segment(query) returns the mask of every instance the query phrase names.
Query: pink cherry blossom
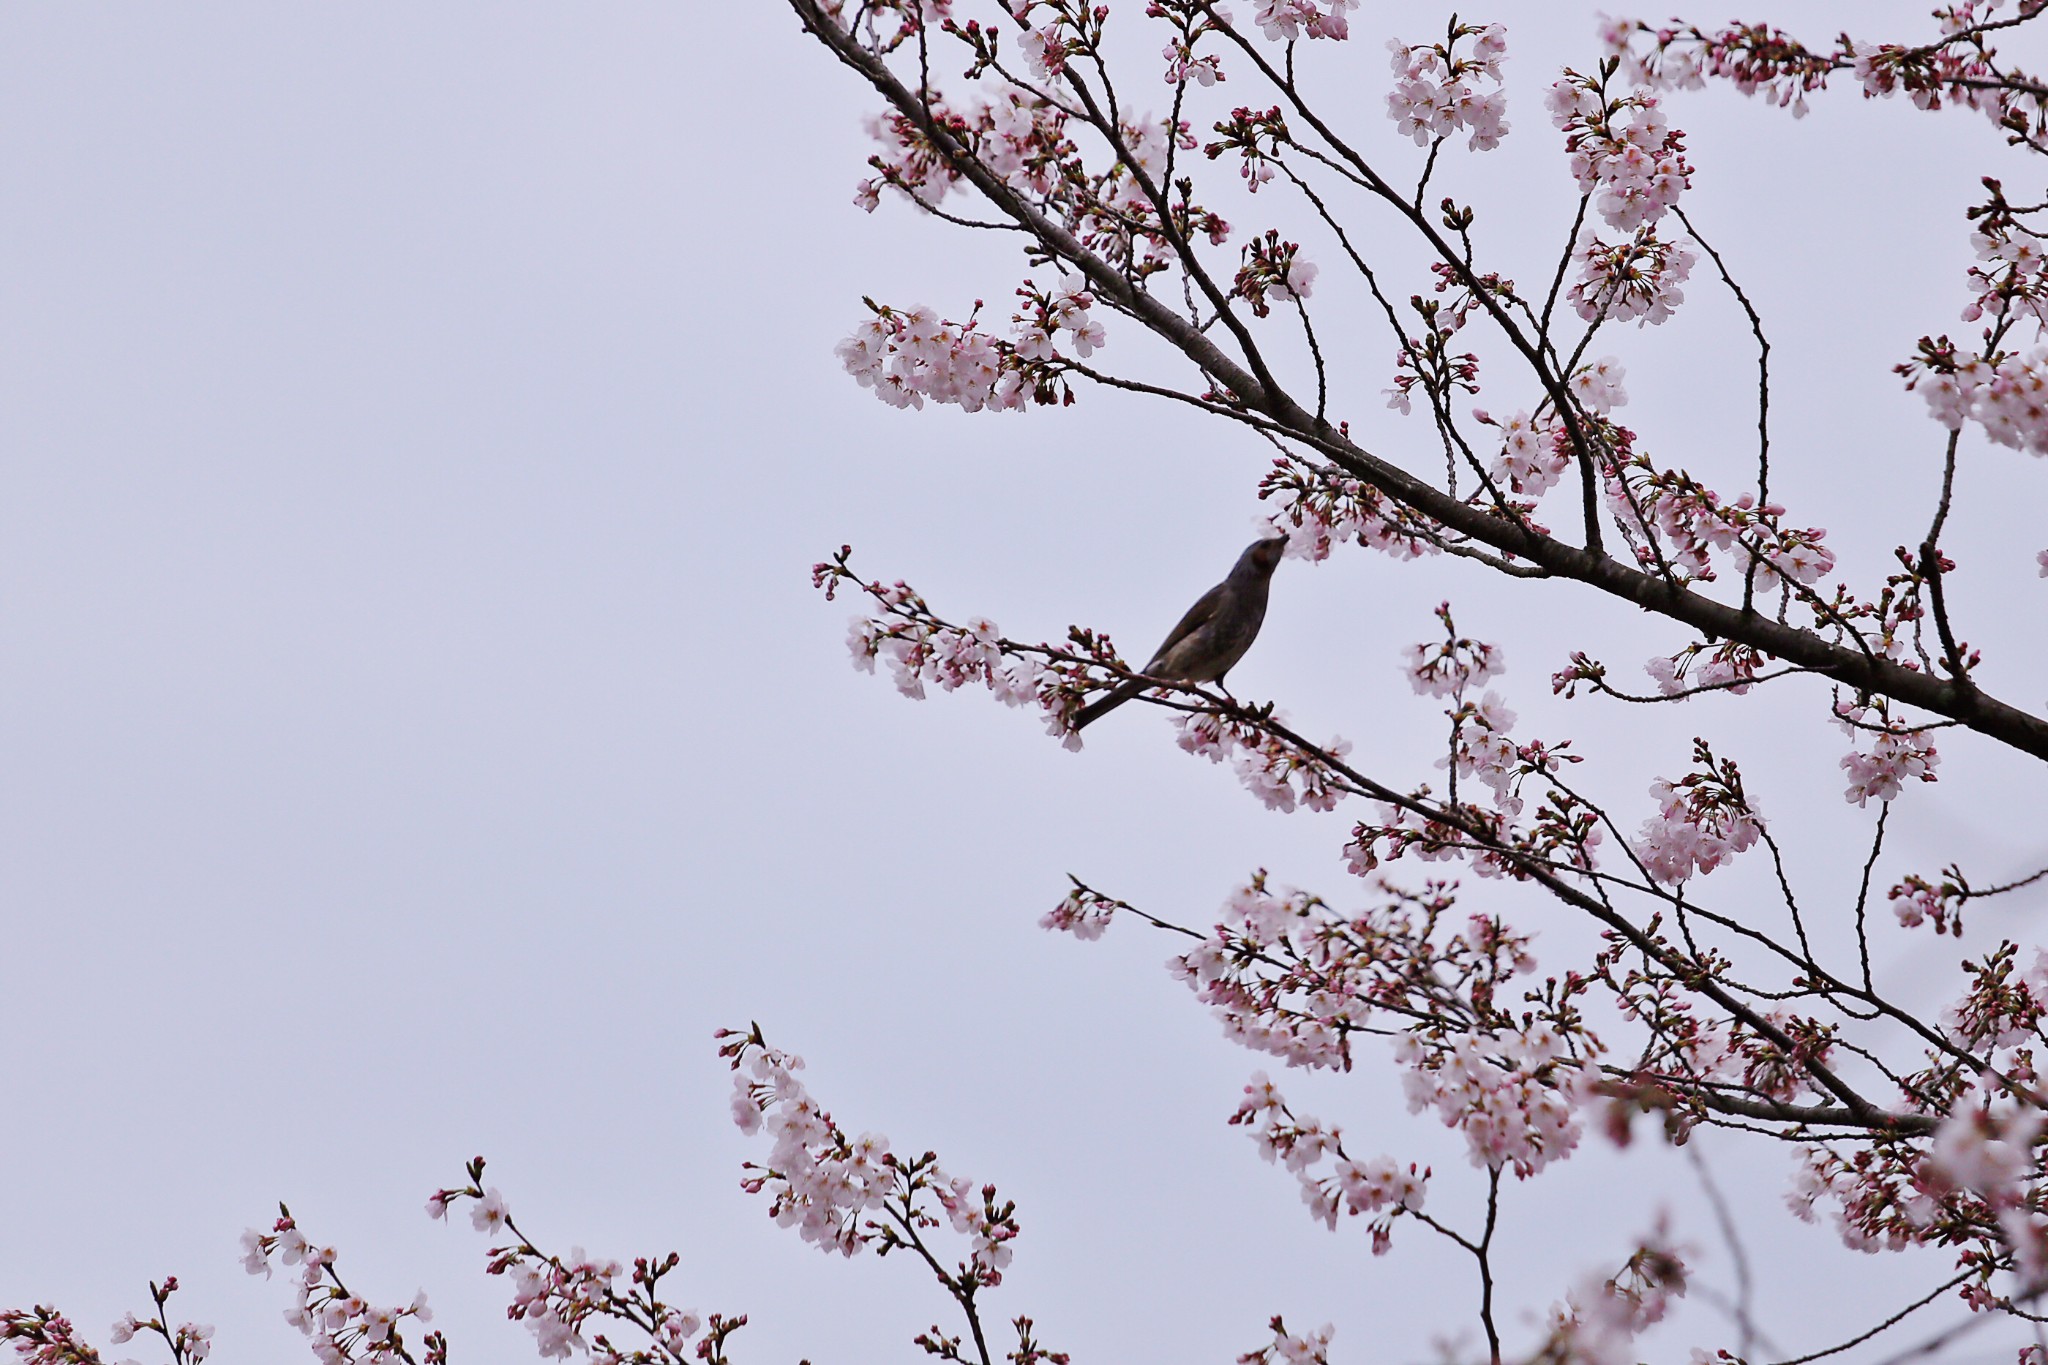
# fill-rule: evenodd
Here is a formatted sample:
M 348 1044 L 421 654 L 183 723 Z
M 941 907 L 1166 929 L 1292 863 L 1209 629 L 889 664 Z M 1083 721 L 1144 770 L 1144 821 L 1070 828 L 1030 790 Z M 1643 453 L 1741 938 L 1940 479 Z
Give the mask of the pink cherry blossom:
M 1482 91 L 1478 83 L 1485 79 L 1497 88 L 1501 80 L 1500 63 L 1506 52 L 1506 34 L 1503 26 L 1458 25 L 1449 44 L 1409 45 L 1397 39 L 1389 41 L 1395 85 L 1385 98 L 1387 113 L 1399 132 L 1422 146 L 1461 131 L 1467 132 L 1469 149 L 1482 152 L 1497 147 L 1508 132 L 1505 93 L 1498 88 Z

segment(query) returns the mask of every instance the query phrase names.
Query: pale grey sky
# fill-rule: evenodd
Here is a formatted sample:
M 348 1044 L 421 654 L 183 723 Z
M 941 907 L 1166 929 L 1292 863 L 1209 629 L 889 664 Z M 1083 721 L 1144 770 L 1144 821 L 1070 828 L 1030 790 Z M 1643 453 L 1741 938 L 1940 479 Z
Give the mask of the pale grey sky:
M 0 12 L 0 1300 L 62 1304 L 95 1342 L 154 1276 L 180 1275 L 184 1315 L 219 1326 L 217 1360 L 295 1358 L 285 1287 L 243 1275 L 235 1238 L 285 1199 L 371 1301 L 429 1293 L 462 1361 L 521 1359 L 529 1351 L 468 1227 L 429 1224 L 421 1201 L 480 1151 L 529 1233 L 619 1256 L 679 1249 L 688 1304 L 754 1317 L 735 1349 L 747 1361 L 910 1359 L 910 1336 L 951 1309 L 910 1264 L 828 1260 L 771 1226 L 736 1178 L 761 1147 L 732 1129 L 711 1030 L 757 1018 L 837 1116 L 1017 1197 L 1025 1230 L 991 1316 L 1027 1313 L 1076 1361 L 1226 1361 L 1264 1341 L 1267 1316 L 1338 1325 L 1334 1361 L 1412 1360 L 1471 1313 L 1468 1266 L 1410 1228 L 1376 1261 L 1354 1227 L 1332 1238 L 1225 1118 L 1258 1058 L 1232 1048 L 1160 965 L 1170 945 L 1124 924 L 1090 947 L 1036 929 L 1072 871 L 1161 913 L 1201 924 L 1253 867 L 1348 900 L 1338 817 L 1274 817 L 1132 707 L 1067 755 L 1030 718 L 963 695 L 912 706 L 846 666 L 845 615 L 808 589 L 810 563 L 850 540 L 864 568 L 1033 639 L 1089 622 L 1142 652 L 1247 539 L 1263 445 L 1123 397 L 1009 417 L 890 411 L 841 376 L 830 351 L 874 296 L 949 310 L 1010 297 L 1018 260 L 889 204 L 870 218 L 851 207 L 870 99 L 774 4 L 113 5 L 17 0 Z M 1981 173 L 2025 174 L 1983 121 L 1829 95 L 1803 123 L 1718 90 L 1674 102 L 1700 172 L 1688 207 L 1763 300 L 1780 357 L 1778 490 L 1866 584 L 1924 523 L 1939 433 L 1886 371 L 1962 306 L 1967 204 Z M 1844 803 L 1817 692 L 1647 717 L 1550 698 L 1547 677 L 1577 647 L 1632 667 L 1682 639 L 1557 586 L 1508 591 L 1472 567 L 1350 554 L 1281 568 L 1266 634 L 1231 682 L 1353 742 L 1392 781 L 1427 777 L 1436 723 L 1396 666 L 1440 598 L 1508 653 L 1507 693 L 1532 733 L 1577 736 L 1625 819 L 1700 729 L 1744 761 L 1767 812 L 1798 822 L 1811 885 L 1840 888 L 1870 820 Z M 1727 1261 L 1671 1153 L 1593 1149 L 1509 1196 L 1510 1321 L 1622 1253 L 1664 1195 L 1722 1283 Z M 2006 691 L 2042 698 L 2041 463 L 1972 443 L 1954 541 L 1972 557 L 1952 589 Z M 1571 190 L 1538 96 L 1558 62 L 1592 60 L 1591 7 L 1517 0 L 1467 15 L 1509 24 L 1512 135 L 1494 163 L 1449 158 L 1532 277 L 1556 254 Z M 1671 327 L 1617 335 L 1644 440 L 1673 462 L 1711 468 L 1745 437 L 1745 332 L 1702 270 Z M 1818 1344 L 1937 1267 L 1855 1257 L 1780 1212 L 1785 1162 L 1707 1147 L 1757 1224 L 1767 1320 L 1791 1346 Z M 1964 861 L 1999 876 L 2041 853 L 2038 774 L 1956 742 L 1935 786 L 1901 802 L 1897 871 Z M 1469 1213 L 1481 1187 L 1451 1136 L 1406 1112 L 1387 1068 L 1288 1081 L 1289 1092 L 1373 1149 L 1436 1163 L 1432 1209 Z M 1380 111 L 1388 16 L 1368 7 L 1332 99 L 1396 165 L 1407 155 Z M 1379 411 L 1385 356 L 1371 343 L 1346 403 L 1383 447 L 1429 460 L 1427 434 Z M 1798 32 L 1915 25 L 1919 4 L 1775 5 Z M 1904 993 L 1954 951 L 1894 935 L 1885 968 Z M 1488 887 L 1474 895 L 1569 941 L 1549 908 Z M 1662 1346 L 1733 1344 L 1699 1306 Z M 2039 898 L 1986 928 L 2038 940 Z M 1142 349 L 1112 318 L 1108 360 Z

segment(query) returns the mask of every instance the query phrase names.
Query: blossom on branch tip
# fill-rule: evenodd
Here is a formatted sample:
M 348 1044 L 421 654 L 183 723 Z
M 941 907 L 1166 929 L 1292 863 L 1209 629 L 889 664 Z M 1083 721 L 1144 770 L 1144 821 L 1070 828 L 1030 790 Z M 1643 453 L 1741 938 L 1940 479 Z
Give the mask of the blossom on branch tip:
M 1448 602 L 1444 602 L 1435 611 L 1445 630 L 1445 638 L 1440 642 L 1411 644 L 1404 651 L 1408 681 L 1417 694 L 1441 698 L 1462 696 L 1468 687 L 1479 687 L 1505 672 L 1504 655 L 1497 645 L 1458 636 Z
M 1554 125 L 1564 133 L 1569 164 L 1582 192 L 1591 197 L 1596 212 L 1611 228 L 1631 232 L 1656 222 L 1675 205 L 1689 183 L 1692 168 L 1686 160 L 1683 134 L 1671 128 L 1656 96 L 1643 89 L 1618 98 L 1611 95 L 1602 79 L 1569 71 L 1550 88 L 1546 101 Z
M 1078 940 L 1089 941 L 1099 939 L 1105 931 L 1120 904 L 1078 883 L 1059 904 L 1039 920 L 1040 927 L 1072 933 Z
M 1989 358 L 1970 351 L 1958 350 L 1945 337 L 1938 340 L 1921 339 L 1919 359 L 1894 367 L 1906 380 L 1907 388 L 1920 393 L 1933 417 L 1951 431 L 1961 430 L 1966 420 L 1975 420 L 1993 443 L 2039 456 L 2048 456 L 2048 346 L 2038 346 L 2026 352 Z
M 423 1325 L 434 1316 L 422 1291 L 405 1307 L 377 1307 L 345 1288 L 332 1268 L 337 1258 L 333 1248 L 318 1248 L 308 1242 L 287 1210 L 280 1208 L 280 1216 L 268 1234 L 252 1228 L 243 1235 L 245 1270 L 268 1275 L 270 1258 L 299 1267 L 292 1306 L 284 1312 L 285 1321 L 308 1339 L 313 1354 L 325 1365 L 362 1362 L 366 1365 L 393 1365 L 411 1359 L 402 1330 L 407 1319 Z M 212 1328 L 188 1323 L 178 1330 L 192 1335 L 185 1347 L 186 1359 L 204 1360 Z M 424 1365 L 443 1365 L 446 1344 L 437 1333 L 425 1335 Z M 469 1192 L 481 1199 L 482 1190 Z
M 1255 1071 L 1229 1124 L 1249 1128 L 1264 1160 L 1284 1165 L 1298 1180 L 1304 1201 L 1317 1221 L 1334 1230 L 1341 1211 L 1356 1215 L 1380 1215 L 1369 1225 L 1374 1255 L 1384 1254 L 1390 1245 L 1391 1222 L 1403 1212 L 1420 1213 L 1425 1203 L 1430 1172 L 1411 1162 L 1404 1167 L 1389 1156 L 1358 1162 L 1344 1152 L 1341 1130 L 1311 1117 L 1296 1116 L 1265 1073 Z
M 496 1187 L 491 1187 L 471 1210 L 471 1223 L 476 1231 L 492 1236 L 499 1235 L 509 1217 L 509 1212 L 502 1196 Z
M 1844 700 L 1835 707 L 1839 725 L 1856 740 L 1870 739 L 1870 749 L 1856 749 L 1841 758 L 1840 765 L 1850 776 L 1844 799 L 1860 807 L 1873 799 L 1886 803 L 1900 795 L 1906 781 L 1936 782 L 1940 757 L 1928 733 L 1890 720 L 1888 704 L 1868 706 Z
M 1396 84 L 1385 98 L 1387 113 L 1399 132 L 1421 147 L 1466 130 L 1470 150 L 1485 151 L 1497 147 L 1509 130 L 1505 94 L 1500 88 L 1500 63 L 1506 52 L 1506 31 L 1502 25 L 1476 26 L 1462 23 L 1453 29 L 1449 43 L 1408 45 L 1395 38 L 1388 41 Z M 1483 77 L 1497 88 L 1482 94 L 1476 84 Z M 1460 46 L 1466 38 L 1472 40 L 1469 50 Z
M 1644 821 L 1635 852 L 1656 881 L 1673 887 L 1689 879 L 1695 871 L 1705 876 L 1755 843 L 1764 829 L 1755 804 L 1744 790 L 1738 767 L 1730 760 L 1717 761 L 1704 740 L 1696 740 L 1694 757 L 1700 768 L 1675 783 L 1660 778 L 1651 784 L 1650 793 L 1658 801 L 1658 814 Z
M 1292 41 L 1298 38 L 1344 40 L 1349 36 L 1348 11 L 1358 7 L 1359 0 L 1279 0 L 1258 0 L 1253 19 L 1268 39 L 1276 41 Z
M 1536 499 L 1556 484 L 1570 464 L 1570 444 L 1568 436 L 1555 421 L 1534 418 L 1525 409 L 1497 422 L 1482 411 L 1474 414 L 1477 421 L 1498 427 L 1503 445 L 1488 471 L 1491 477 L 1513 491 Z
M 1628 398 L 1622 382 L 1627 371 L 1615 357 L 1607 356 L 1581 367 L 1569 378 L 1567 386 L 1573 396 L 1590 414 L 1602 415 L 1627 404 Z
M 1473 1165 L 1495 1171 L 1511 1167 L 1518 1178 L 1526 1178 L 1573 1151 L 1584 1131 L 1579 1113 L 1592 1094 L 1592 1067 L 1571 1054 L 1563 1038 L 1547 1025 L 1491 1035 L 1471 1033 L 1442 1042 L 1428 1042 L 1412 1032 L 1396 1039 L 1395 1058 L 1404 1066 L 1403 1083 L 1411 1113 L 1433 1108 L 1444 1125 L 1464 1134 Z
M 1235 277 L 1232 293 L 1250 304 L 1256 317 L 1267 317 L 1271 310 L 1268 300 L 1294 301 L 1307 299 L 1319 269 L 1302 256 L 1296 243 L 1282 241 L 1276 231 L 1268 230 L 1262 238 L 1253 238 L 1242 250 L 1243 262 Z
M 1697 258 L 1685 247 L 1660 241 L 1652 229 L 1644 228 L 1626 242 L 1613 246 L 1589 234 L 1574 255 L 1580 263 L 1580 277 L 1566 295 L 1582 319 L 1589 321 L 1637 322 L 1639 326 L 1663 323 L 1685 297 L 1681 288 Z
M 1311 1332 L 1300 1334 L 1289 1333 L 1282 1318 L 1276 1315 L 1268 1325 L 1275 1338 L 1271 1343 L 1237 1357 L 1237 1365 L 1328 1365 L 1328 1349 L 1334 1334 L 1334 1326 L 1325 1324 Z
M 722 1029 L 720 1055 L 728 1059 L 734 1073 L 734 1112 L 752 1108 L 756 1117 L 739 1122 L 745 1132 L 766 1131 L 775 1143 L 767 1163 L 747 1163 L 743 1189 L 771 1195 L 770 1214 L 779 1225 L 796 1227 L 805 1241 L 849 1257 L 871 1246 L 881 1254 L 913 1245 L 919 1229 L 937 1225 L 927 1199 L 939 1207 L 955 1231 L 968 1238 L 969 1254 L 960 1265 L 960 1282 L 988 1288 L 1000 1283 L 1019 1229 L 1013 1202 L 999 1201 L 994 1185 L 976 1186 L 940 1171 L 933 1154 L 901 1159 L 890 1150 L 887 1139 L 870 1133 L 852 1139 L 810 1095 L 796 1075 L 802 1059 L 766 1045 L 757 1029 L 744 1033 Z

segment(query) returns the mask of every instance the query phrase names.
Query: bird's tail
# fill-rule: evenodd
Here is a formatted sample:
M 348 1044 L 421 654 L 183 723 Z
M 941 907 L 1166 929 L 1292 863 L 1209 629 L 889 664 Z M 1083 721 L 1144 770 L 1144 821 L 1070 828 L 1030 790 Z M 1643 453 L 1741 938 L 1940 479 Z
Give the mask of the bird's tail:
M 1079 710 L 1073 718 L 1072 726 L 1077 732 L 1146 689 L 1150 684 L 1137 680 L 1130 680 L 1121 684 L 1105 696 Z

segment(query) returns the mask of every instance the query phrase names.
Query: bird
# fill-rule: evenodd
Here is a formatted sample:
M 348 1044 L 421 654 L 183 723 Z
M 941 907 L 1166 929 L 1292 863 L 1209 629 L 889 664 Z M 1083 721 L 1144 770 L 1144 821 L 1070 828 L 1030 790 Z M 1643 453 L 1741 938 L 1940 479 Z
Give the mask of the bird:
M 1141 672 L 1147 676 L 1128 680 L 1073 715 L 1072 728 L 1077 732 L 1161 680 L 1188 683 L 1223 682 L 1228 671 L 1244 656 L 1258 635 L 1266 612 L 1271 577 L 1286 548 L 1285 537 L 1263 537 L 1246 547 L 1225 579 L 1200 597 L 1175 626 Z

